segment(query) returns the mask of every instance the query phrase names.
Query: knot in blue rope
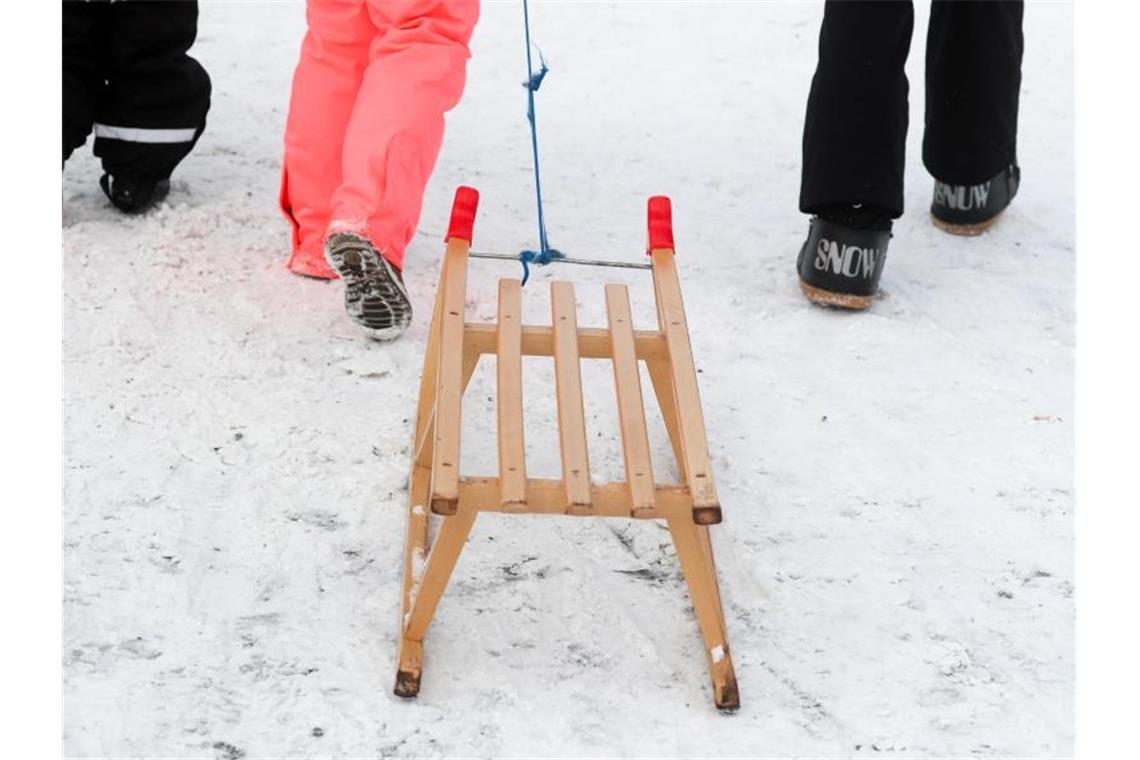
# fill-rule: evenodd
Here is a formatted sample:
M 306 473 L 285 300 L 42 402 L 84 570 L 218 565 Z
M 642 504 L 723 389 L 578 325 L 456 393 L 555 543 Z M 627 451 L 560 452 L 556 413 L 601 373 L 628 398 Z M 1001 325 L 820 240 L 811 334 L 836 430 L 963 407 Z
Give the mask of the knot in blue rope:
M 529 278 L 530 271 L 529 264 L 542 265 L 548 265 L 553 259 L 560 258 L 564 258 L 565 254 L 555 249 L 547 247 L 544 251 L 525 250 L 519 253 L 519 259 L 523 267 L 523 277 L 520 285 L 525 285 Z
M 523 82 L 523 86 L 534 93 L 538 91 L 546 75 L 549 71 L 549 68 L 540 50 L 539 49 L 540 63 L 540 70 L 531 74 L 527 81 Z

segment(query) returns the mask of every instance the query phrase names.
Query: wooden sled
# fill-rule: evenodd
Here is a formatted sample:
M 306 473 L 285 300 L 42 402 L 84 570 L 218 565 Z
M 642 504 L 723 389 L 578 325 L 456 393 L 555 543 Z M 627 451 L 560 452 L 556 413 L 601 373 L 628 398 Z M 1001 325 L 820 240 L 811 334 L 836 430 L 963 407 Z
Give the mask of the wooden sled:
M 577 327 L 573 284 L 558 281 L 551 283 L 552 325 L 522 325 L 520 281 L 500 279 L 497 324 L 473 324 L 465 322 L 466 271 L 478 197 L 476 190 L 460 186 L 455 197 L 422 373 L 412 452 L 396 692 L 402 698 L 418 695 L 422 671 L 423 639 L 478 512 L 488 511 L 665 520 L 672 536 L 707 651 L 714 703 L 722 710 L 739 709 L 739 697 L 726 630 L 708 526 L 721 521 L 675 259 L 669 198 L 649 199 L 649 239 L 659 330 L 633 330 L 627 287 L 613 283 L 605 287 L 609 329 Z M 590 479 L 580 366 L 580 358 L 607 358 L 613 363 L 626 481 L 595 484 Z M 562 479 L 527 478 L 523 435 L 522 356 L 554 357 Z M 465 477 L 459 472 L 462 395 L 483 353 L 497 358 L 498 442 L 498 477 Z M 654 482 L 638 363 L 645 361 L 683 481 L 680 485 Z M 429 548 L 429 511 L 443 518 Z

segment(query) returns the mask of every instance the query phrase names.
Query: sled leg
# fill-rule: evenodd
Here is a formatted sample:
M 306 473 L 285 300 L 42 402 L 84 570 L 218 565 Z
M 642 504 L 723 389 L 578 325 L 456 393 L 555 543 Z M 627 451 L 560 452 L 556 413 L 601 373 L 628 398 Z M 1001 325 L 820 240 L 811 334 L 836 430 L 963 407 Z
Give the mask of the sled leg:
M 457 514 L 444 518 L 423 568 L 422 577 L 413 580 L 409 610 L 403 619 L 395 693 L 402 697 L 413 697 L 418 694 L 422 670 L 422 641 L 474 522 L 477 512 L 473 509 L 461 509 Z
M 696 525 L 686 517 L 668 519 L 669 526 L 705 644 L 710 669 L 714 701 L 719 710 L 736 711 L 740 706 L 739 694 L 727 638 L 714 567 L 707 539 L 703 540 L 701 534 L 702 527 L 707 537 L 707 527 Z
M 727 631 L 723 609 L 723 602 L 720 591 L 712 545 L 709 526 L 697 525 L 697 532 L 702 548 L 702 558 L 706 567 L 706 572 L 710 575 L 715 595 L 715 610 L 718 616 L 720 627 L 722 631 Z
M 426 556 L 428 544 L 428 520 L 422 509 L 428 505 L 435 426 L 437 389 L 436 381 L 439 365 L 441 321 L 443 307 L 443 288 L 439 287 L 435 301 L 422 370 L 412 449 L 413 459 L 409 483 L 408 521 L 405 554 L 403 601 L 401 616 L 407 614 L 410 601 L 412 558 L 418 554 L 420 559 Z M 463 354 L 461 374 L 461 387 L 465 390 L 474 372 L 480 356 L 477 352 L 470 351 Z
M 428 502 L 434 426 L 436 390 L 435 381 L 438 370 L 440 317 L 443 299 L 441 288 L 437 290 L 423 363 L 412 446 L 412 463 L 410 472 L 399 632 L 397 695 L 413 696 L 417 692 L 422 648 L 420 642 L 409 641 L 403 634 L 405 626 L 404 621 L 409 613 L 414 593 L 415 567 L 426 558 L 429 536 L 429 524 L 426 506 Z
M 395 691 L 397 695 L 411 697 L 418 693 L 422 659 L 422 633 L 417 637 L 408 637 L 407 628 L 420 588 L 427 576 L 418 579 L 416 569 L 426 567 L 437 553 L 434 546 L 429 556 L 429 510 L 435 438 L 442 326 L 445 306 L 444 294 L 449 270 L 445 267 L 441 275 L 425 352 L 412 448 L 413 458 L 410 477 L 402 593 L 399 630 L 398 666 Z M 466 388 L 479 361 L 479 353 L 464 350 L 460 370 L 460 396 Z M 446 535 L 456 532 L 444 522 L 436 544 Z M 447 570 L 448 575 L 463 544 L 461 539 Z M 441 555 L 446 553 L 448 544 L 444 540 Z M 435 603 L 426 617 L 429 622 Z M 471 529 L 469 519 L 466 530 Z
M 401 609 L 400 640 L 398 652 L 398 667 L 395 693 L 401 696 L 414 696 L 418 692 L 422 653 L 422 641 L 412 641 L 404 634 L 405 626 L 404 622 L 409 615 L 416 591 L 415 568 L 425 561 L 428 542 L 428 517 L 426 506 L 431 472 L 425 467 L 414 465 L 411 479 L 405 548 L 404 581 Z
M 647 360 L 646 364 L 662 417 L 675 457 L 681 481 L 685 481 L 684 457 L 682 452 L 675 405 L 671 375 L 667 362 L 660 360 Z
M 405 548 L 404 581 L 402 598 L 397 680 L 395 691 L 398 696 L 413 697 L 418 693 L 422 658 L 422 636 L 418 639 L 409 638 L 406 632 L 414 602 L 423 595 L 423 590 L 417 586 L 416 567 L 428 567 L 429 525 L 428 503 L 431 471 L 429 465 L 413 462 L 409 488 L 409 500 Z M 430 417 L 423 431 L 424 439 L 417 457 L 430 462 L 432 455 L 432 438 L 434 434 L 434 419 Z M 458 515 L 445 518 L 430 555 L 435 555 L 447 535 L 455 531 L 449 525 L 453 520 L 463 520 Z M 462 384 L 465 390 L 477 363 L 478 354 L 464 359 Z M 461 538 L 451 562 L 452 568 L 463 543 Z M 473 511 L 467 521 L 466 532 L 474 518 Z M 446 586 L 446 576 L 442 582 Z
M 434 431 L 434 408 L 427 408 L 425 414 L 426 422 L 413 449 L 416 453 L 409 484 L 409 494 L 407 536 L 405 551 L 404 590 L 404 605 L 400 615 L 407 614 L 410 600 L 412 557 L 417 555 L 421 559 L 426 556 L 428 545 L 428 521 L 426 512 L 430 483 L 430 463 L 433 451 L 432 442 Z M 474 353 L 464 357 L 462 376 L 462 386 L 465 390 L 478 363 L 479 355 Z

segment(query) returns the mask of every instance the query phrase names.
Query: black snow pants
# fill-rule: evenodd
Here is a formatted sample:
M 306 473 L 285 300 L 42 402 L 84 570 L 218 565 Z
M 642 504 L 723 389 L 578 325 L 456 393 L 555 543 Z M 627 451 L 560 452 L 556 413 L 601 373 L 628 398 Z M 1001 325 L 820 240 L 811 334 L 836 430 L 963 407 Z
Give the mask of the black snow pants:
M 95 136 L 94 151 L 110 176 L 155 180 L 168 178 L 178 163 L 189 153 L 204 129 L 210 102 L 211 82 L 204 68 L 187 53 L 196 38 L 198 9 L 196 0 L 134 0 L 78 2 L 63 2 L 63 90 L 62 149 L 64 163 L 93 129 Z
M 879 207 L 894 219 L 902 214 L 906 132 L 908 125 L 908 84 L 904 71 L 914 24 L 913 3 L 890 0 L 883 2 L 828 0 L 819 37 L 819 57 L 808 100 L 803 139 L 803 166 L 799 209 L 810 214 L 832 205 L 864 204 Z M 1022 21 L 1023 1 L 968 2 L 933 0 L 926 47 L 926 102 L 923 162 L 935 179 L 949 184 L 966 185 L 984 182 L 1016 162 L 1016 136 L 1023 47 Z

